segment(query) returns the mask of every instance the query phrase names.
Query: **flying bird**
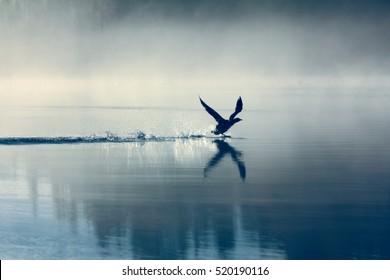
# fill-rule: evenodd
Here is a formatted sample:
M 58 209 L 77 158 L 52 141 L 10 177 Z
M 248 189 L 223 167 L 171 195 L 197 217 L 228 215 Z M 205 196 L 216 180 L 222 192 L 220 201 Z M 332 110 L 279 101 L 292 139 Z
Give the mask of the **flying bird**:
M 237 101 L 235 110 L 233 114 L 228 118 L 230 119 L 225 119 L 220 115 L 213 109 L 210 107 L 199 97 L 201 103 L 206 110 L 217 122 L 217 124 L 215 129 L 216 130 L 210 131 L 216 135 L 223 134 L 221 135 L 226 136 L 224 133 L 228 131 L 235 123 L 242 121 L 242 119 L 238 118 L 236 118 L 236 115 L 242 111 L 243 107 L 243 103 L 241 97 L 239 97 Z

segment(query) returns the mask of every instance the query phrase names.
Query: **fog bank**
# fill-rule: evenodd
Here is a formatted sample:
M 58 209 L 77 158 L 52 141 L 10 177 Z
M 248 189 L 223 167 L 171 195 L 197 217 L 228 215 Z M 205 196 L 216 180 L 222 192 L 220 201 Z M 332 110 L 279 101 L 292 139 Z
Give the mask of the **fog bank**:
M 233 97 L 245 94 L 255 96 L 270 88 L 301 87 L 334 87 L 389 86 L 390 59 L 388 53 L 390 38 L 387 31 L 390 26 L 388 3 L 380 1 L 333 1 L 321 5 L 315 1 L 300 1 L 298 5 L 289 5 L 287 1 L 245 1 L 145 1 L 105 1 L 101 0 L 77 1 L 20 1 L 2 0 L 0 4 L 0 34 L 2 41 L 0 48 L 0 97 L 5 105 L 83 105 L 166 106 L 174 104 L 185 106 L 200 94 L 212 96 L 223 94 Z

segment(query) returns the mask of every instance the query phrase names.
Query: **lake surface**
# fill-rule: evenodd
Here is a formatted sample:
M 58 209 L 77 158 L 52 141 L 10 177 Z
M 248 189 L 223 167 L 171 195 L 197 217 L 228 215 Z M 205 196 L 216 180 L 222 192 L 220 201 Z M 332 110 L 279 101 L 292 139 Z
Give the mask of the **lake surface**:
M 287 91 L 262 95 L 260 108 L 250 108 L 251 100 L 243 94 L 244 110 L 240 115 L 244 120 L 231 129 L 232 138 L 213 138 L 210 132 L 215 121 L 202 109 L 170 108 L 82 107 L 1 107 L 0 115 L 0 259 L 390 259 L 390 96 L 388 90 L 355 90 L 309 92 Z M 231 111 L 221 111 L 227 117 Z

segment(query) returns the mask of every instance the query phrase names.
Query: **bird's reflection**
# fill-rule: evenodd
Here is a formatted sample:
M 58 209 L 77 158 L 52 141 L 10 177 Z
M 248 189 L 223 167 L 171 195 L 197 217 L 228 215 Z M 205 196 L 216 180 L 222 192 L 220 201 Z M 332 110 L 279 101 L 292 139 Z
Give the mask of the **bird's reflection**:
M 242 158 L 242 152 L 238 151 L 229 144 L 223 140 L 217 139 L 212 142 L 216 144 L 218 151 L 210 160 L 204 169 L 204 175 L 206 178 L 210 170 L 216 166 L 222 159 L 225 155 L 230 153 L 232 160 L 236 163 L 239 170 L 240 176 L 243 181 L 245 181 L 246 173 L 245 163 L 244 162 Z

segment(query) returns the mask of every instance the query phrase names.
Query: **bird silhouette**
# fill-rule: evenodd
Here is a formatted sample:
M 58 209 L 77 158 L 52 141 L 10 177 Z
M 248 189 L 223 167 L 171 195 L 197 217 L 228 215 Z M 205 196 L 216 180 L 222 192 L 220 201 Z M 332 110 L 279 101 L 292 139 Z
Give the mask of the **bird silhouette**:
M 238 118 L 236 118 L 236 115 L 242 111 L 243 107 L 243 103 L 241 97 L 239 97 L 237 101 L 235 110 L 233 114 L 228 118 L 230 119 L 225 119 L 213 109 L 209 106 L 199 97 L 201 103 L 206 110 L 217 122 L 217 124 L 215 129 L 216 130 L 210 131 L 216 135 L 223 134 L 221 135 L 226 136 L 224 133 L 228 131 L 235 123 L 242 121 L 242 119 Z

